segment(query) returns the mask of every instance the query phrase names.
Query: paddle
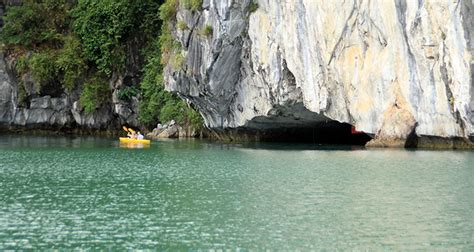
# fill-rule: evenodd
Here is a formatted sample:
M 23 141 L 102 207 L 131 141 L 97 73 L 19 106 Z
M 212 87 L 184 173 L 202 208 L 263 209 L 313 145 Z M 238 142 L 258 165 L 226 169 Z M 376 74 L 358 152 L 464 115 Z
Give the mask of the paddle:
M 134 133 L 136 132 L 132 129 L 130 128 L 128 128 L 125 126 L 124 126 L 121 128 L 127 132 Z

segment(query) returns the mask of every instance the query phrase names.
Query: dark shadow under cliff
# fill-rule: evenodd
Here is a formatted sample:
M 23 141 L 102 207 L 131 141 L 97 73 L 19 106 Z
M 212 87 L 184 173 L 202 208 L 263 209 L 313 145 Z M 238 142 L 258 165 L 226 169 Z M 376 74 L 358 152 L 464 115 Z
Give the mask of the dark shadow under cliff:
M 363 132 L 353 132 L 350 124 L 332 121 L 299 127 L 281 127 L 269 128 L 260 130 L 249 128 L 223 129 L 213 129 L 209 131 L 208 137 L 214 139 L 231 142 L 287 142 L 311 143 L 318 144 L 358 145 L 364 145 L 373 138 Z

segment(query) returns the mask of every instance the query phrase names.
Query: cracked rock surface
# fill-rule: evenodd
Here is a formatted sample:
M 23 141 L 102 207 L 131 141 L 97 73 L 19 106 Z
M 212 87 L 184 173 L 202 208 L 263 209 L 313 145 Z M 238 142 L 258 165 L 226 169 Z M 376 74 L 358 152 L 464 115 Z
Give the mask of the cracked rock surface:
M 329 1 L 301 0 L 290 1 L 258 0 L 258 10 L 249 13 L 250 0 L 206 0 L 201 11 L 195 13 L 180 7 L 176 22 L 184 22 L 189 29 L 174 31 L 174 35 L 182 44 L 183 65 L 177 68 L 169 65 L 166 70 L 167 87 L 196 106 L 210 128 L 251 128 L 294 127 L 333 120 L 352 124 L 359 130 L 376 135 L 372 145 L 381 146 L 404 145 L 409 135 L 467 139 L 474 134 L 474 90 L 472 82 L 474 73 L 474 2 L 460 0 L 444 1 L 374 0 Z M 212 34 L 205 36 L 201 30 L 212 26 Z

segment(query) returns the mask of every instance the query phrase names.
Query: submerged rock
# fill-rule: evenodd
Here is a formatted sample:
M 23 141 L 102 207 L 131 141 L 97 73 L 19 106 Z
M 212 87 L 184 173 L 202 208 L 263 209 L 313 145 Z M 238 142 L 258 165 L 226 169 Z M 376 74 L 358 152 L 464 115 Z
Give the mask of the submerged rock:
M 474 89 L 472 84 L 474 73 L 474 2 L 461 0 L 449 1 L 316 1 L 310 0 L 288 1 L 257 1 L 259 8 L 253 13 L 249 13 L 250 0 L 238 1 L 226 1 L 210 0 L 205 3 L 201 12 L 194 12 L 181 8 L 177 15 L 177 22 L 183 22 L 190 28 L 184 31 L 177 30 L 173 33 L 182 45 L 181 55 L 186 56 L 183 65 L 177 68 L 170 63 L 165 73 L 167 89 L 175 92 L 197 107 L 207 126 L 213 129 L 248 129 L 289 128 L 332 120 L 351 124 L 361 131 L 375 136 L 370 146 L 406 146 L 414 143 L 411 139 L 427 136 L 434 136 L 445 139 L 461 138 L 467 141 L 474 133 Z M 199 31 L 212 26 L 212 34 L 207 36 Z

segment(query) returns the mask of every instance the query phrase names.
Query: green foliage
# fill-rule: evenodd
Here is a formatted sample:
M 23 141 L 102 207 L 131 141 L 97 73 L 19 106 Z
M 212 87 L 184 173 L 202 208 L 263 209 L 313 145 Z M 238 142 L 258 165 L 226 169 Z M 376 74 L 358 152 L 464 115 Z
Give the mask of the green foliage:
M 19 6 L 9 7 L 7 14 L 3 18 L 5 24 L 1 33 L 1 37 L 3 42 L 8 46 L 19 45 L 17 46 L 31 47 L 40 41 L 40 33 L 38 29 L 32 29 L 42 24 L 42 18 L 38 14 L 34 7 L 34 6 L 25 5 L 23 6 Z
M 177 24 L 178 29 L 181 30 L 188 30 L 189 28 L 186 23 L 187 22 L 181 21 L 180 20 Z
M 63 33 L 68 25 L 69 21 L 67 13 L 73 6 L 72 2 L 68 0 L 55 0 L 31 1 L 24 1 L 23 5 L 19 6 L 8 6 L 6 16 L 3 17 L 4 21 L 4 26 L 0 34 L 1 39 L 7 48 L 20 47 L 30 49 L 36 48 L 40 46 L 46 45 L 50 47 L 56 47 L 60 46 Z
M 183 4 L 185 8 L 190 10 L 193 11 L 197 11 L 201 10 L 202 6 L 202 0 L 183 0 Z
M 188 108 L 187 118 L 188 122 L 187 123 L 192 126 L 197 130 L 201 130 L 203 128 L 204 122 L 202 116 L 195 110 L 191 108 Z
M 202 29 L 201 34 L 204 36 L 211 36 L 213 33 L 213 29 L 211 25 L 207 25 Z
M 87 64 L 85 60 L 81 57 L 82 52 L 82 48 L 79 40 L 73 36 L 69 36 L 65 38 L 65 42 L 63 48 L 59 51 L 56 63 L 57 68 L 62 72 L 63 76 L 62 82 L 64 86 L 69 90 L 73 89 L 77 81 L 84 77 L 87 68 Z
M 21 106 L 25 104 L 25 101 L 27 96 L 25 88 L 23 82 L 20 82 L 18 88 L 18 102 L 19 106 Z
M 168 99 L 161 109 L 160 114 L 160 122 L 168 122 L 174 119 L 178 124 L 183 125 L 189 125 L 193 126 L 198 129 L 201 129 L 203 122 L 202 118 L 199 113 L 198 113 L 193 109 L 189 107 L 186 103 L 177 97 L 173 97 L 173 99 Z
M 168 23 L 164 23 L 161 34 L 160 33 L 159 40 L 160 50 L 161 58 L 160 62 L 162 65 L 166 65 L 169 61 L 173 54 L 174 49 L 178 47 L 179 47 L 171 32 L 171 28 L 170 28 Z
M 173 69 L 174 70 L 176 71 L 181 69 L 183 66 L 185 58 L 180 52 L 173 53 L 170 59 L 170 62 Z
M 4 26 L 0 34 L 0 38 L 6 49 L 17 57 L 15 68 L 18 74 L 31 73 L 36 82 L 42 85 L 52 82 L 61 83 L 65 89 L 71 90 L 77 87 L 83 87 L 79 102 L 88 114 L 111 100 L 111 92 L 108 85 L 109 79 L 113 72 L 119 73 L 124 69 L 131 46 L 141 45 L 146 65 L 142 69 L 142 80 L 139 91 L 136 87 L 126 87 L 118 91 L 119 100 L 129 101 L 136 96 L 141 96 L 139 118 L 142 123 L 151 124 L 161 121 L 168 121 L 173 119 L 182 124 L 195 124 L 202 125 L 202 117 L 175 95 L 164 90 L 163 77 L 163 66 L 169 63 L 175 69 L 181 68 L 185 58 L 181 53 L 181 44 L 172 36 L 172 30 L 176 27 L 183 30 L 189 29 L 184 22 L 176 22 L 176 15 L 180 0 L 42 0 L 24 0 L 21 6 L 8 7 L 4 21 Z M 196 12 L 202 8 L 202 0 L 182 0 L 185 7 Z M 24 86 L 20 84 L 19 99 L 24 100 L 27 96 Z M 212 27 L 207 27 L 205 32 L 207 36 L 212 34 Z
M 203 124 L 201 116 L 195 111 L 189 107 L 179 98 L 175 95 L 164 90 L 163 70 L 163 66 L 169 63 L 176 69 L 180 68 L 184 61 L 184 57 L 181 53 L 181 44 L 173 37 L 172 33 L 173 23 L 176 18 L 176 13 L 179 3 L 177 0 L 167 0 L 160 8 L 160 17 L 163 21 L 161 29 L 161 33 L 157 40 L 150 46 L 146 52 L 147 57 L 141 84 L 142 95 L 141 97 L 140 116 L 139 118 L 142 123 L 149 124 L 154 124 L 160 121 L 165 122 L 173 120 L 183 125 L 194 125 L 197 129 Z M 191 7 L 193 6 L 202 5 L 202 1 L 188 1 Z M 187 29 L 187 25 L 183 22 L 178 22 L 177 29 Z
M 130 4 L 128 0 L 105 0 L 101 1 L 89 0 L 79 0 L 77 7 L 73 10 L 72 14 L 74 18 L 74 31 L 80 38 L 84 51 L 85 58 L 93 62 L 97 65 L 98 70 L 104 73 L 108 76 L 112 73 L 114 64 L 119 64 L 124 62 L 123 54 L 119 51 L 123 49 L 120 46 L 126 35 L 133 25 L 133 13 Z
M 162 84 L 163 80 L 162 72 L 162 68 L 160 56 L 160 45 L 159 40 L 152 44 L 151 44 L 147 51 L 147 62 L 144 68 L 143 74 L 143 78 L 141 82 L 141 88 L 142 94 L 141 98 L 139 119 L 142 123 L 149 124 L 153 124 L 159 121 L 159 117 L 160 109 L 170 97 L 169 93 L 165 92 Z
M 22 75 L 27 72 L 28 68 L 28 61 L 26 55 L 22 55 L 16 60 L 16 64 L 15 68 L 18 74 L 21 75 Z
M 28 62 L 29 69 L 31 72 L 34 80 L 42 86 L 57 79 L 57 68 L 55 64 L 57 56 L 54 51 L 47 50 L 49 51 L 38 52 L 34 53 L 31 57 Z
M 139 93 L 140 92 L 137 88 L 133 87 L 128 87 L 128 86 L 123 88 L 118 91 L 118 98 L 123 101 L 127 101 L 125 102 L 131 101 L 133 97 L 136 97 Z
M 160 43 L 161 39 L 158 39 L 148 50 L 148 54 L 147 63 L 144 69 L 144 76 L 141 85 L 142 94 L 141 99 L 140 114 L 139 118 L 142 123 L 151 125 L 160 121 L 165 122 L 173 120 L 183 125 L 187 125 L 191 124 L 198 128 L 203 124 L 202 119 L 199 114 L 189 107 L 178 97 L 164 90 L 161 60 L 160 57 L 161 45 Z
M 254 0 L 253 2 L 252 0 L 248 7 L 248 11 L 251 13 L 255 12 L 259 7 L 258 2 L 257 2 Z
M 110 91 L 108 87 L 106 79 L 100 76 L 95 76 L 84 84 L 83 90 L 81 95 L 79 101 L 81 105 L 84 109 L 87 114 L 93 113 L 96 109 L 103 105 L 110 100 Z
M 187 106 L 186 105 L 182 100 L 176 99 L 169 99 L 161 109 L 160 114 L 160 120 L 163 122 L 167 122 L 173 120 L 175 120 L 178 124 L 182 124 L 185 122 Z
M 179 5 L 179 0 L 167 0 L 160 6 L 159 11 L 159 16 L 162 21 L 170 21 L 175 19 L 176 15 Z

